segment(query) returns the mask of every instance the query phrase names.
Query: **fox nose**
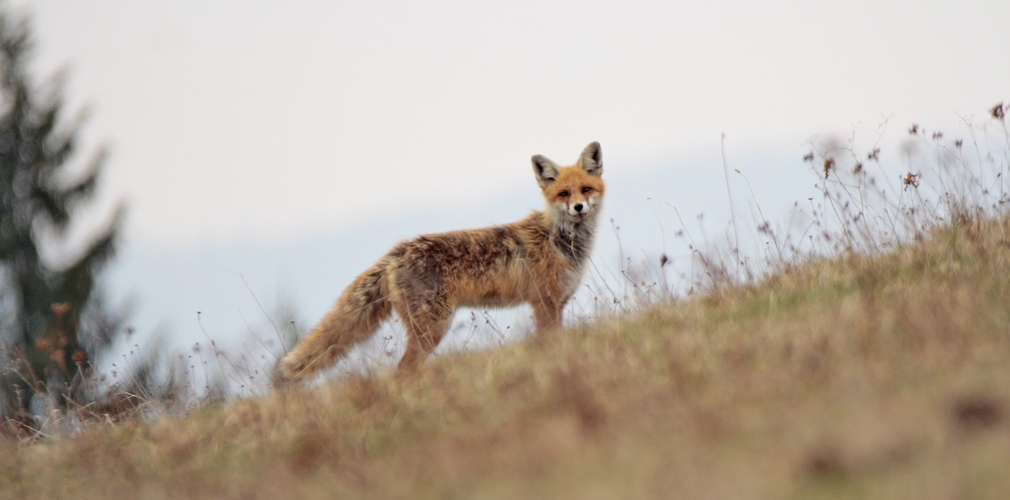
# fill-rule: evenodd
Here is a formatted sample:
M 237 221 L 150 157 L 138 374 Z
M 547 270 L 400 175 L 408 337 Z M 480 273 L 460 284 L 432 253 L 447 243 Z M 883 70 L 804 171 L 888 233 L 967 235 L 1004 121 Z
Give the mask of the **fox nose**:
M 584 205 L 581 203 L 577 203 L 579 204 L 575 204 L 573 207 L 576 212 L 580 213 L 583 211 Z

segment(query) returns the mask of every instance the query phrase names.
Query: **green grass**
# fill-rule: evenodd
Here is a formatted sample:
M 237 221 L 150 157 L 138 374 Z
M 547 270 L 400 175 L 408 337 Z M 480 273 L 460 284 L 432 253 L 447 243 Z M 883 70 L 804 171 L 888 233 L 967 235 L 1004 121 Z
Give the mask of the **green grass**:
M 0 496 L 11 498 L 80 497 L 518 498 L 833 498 L 837 497 L 998 498 L 1010 491 L 1010 243 L 1010 221 L 971 222 L 935 231 L 919 243 L 870 257 L 854 254 L 792 266 L 756 284 L 721 287 L 707 295 L 657 305 L 636 313 L 566 330 L 546 339 L 529 339 L 493 350 L 437 356 L 410 377 L 386 371 L 204 408 L 185 416 L 90 425 L 78 436 L 23 444 L 9 438 L 0 457 Z

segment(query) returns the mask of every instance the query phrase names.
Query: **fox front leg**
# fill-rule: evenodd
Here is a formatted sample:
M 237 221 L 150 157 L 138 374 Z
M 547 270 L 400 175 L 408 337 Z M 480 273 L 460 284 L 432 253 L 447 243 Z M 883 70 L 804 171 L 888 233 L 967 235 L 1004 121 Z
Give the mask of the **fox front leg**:
M 562 324 L 562 313 L 563 305 L 554 301 L 543 301 L 533 304 L 534 318 L 538 336 L 542 336 L 547 333 L 561 328 Z

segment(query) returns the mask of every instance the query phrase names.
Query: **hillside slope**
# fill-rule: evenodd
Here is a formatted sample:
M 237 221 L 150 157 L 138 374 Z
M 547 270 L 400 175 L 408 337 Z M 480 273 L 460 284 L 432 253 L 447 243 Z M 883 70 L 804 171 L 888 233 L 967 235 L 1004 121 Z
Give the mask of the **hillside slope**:
M 205 408 L 183 417 L 95 426 L 77 437 L 24 446 L 8 441 L 0 458 L 0 496 L 12 498 L 63 497 L 252 497 L 503 498 L 534 497 L 593 498 L 861 497 L 982 498 L 1010 490 L 1010 280 L 1010 220 L 938 230 L 925 241 L 874 258 L 854 255 L 795 266 L 755 286 L 731 288 L 569 330 L 545 340 L 530 339 L 491 351 L 435 357 L 413 377 L 382 373 Z

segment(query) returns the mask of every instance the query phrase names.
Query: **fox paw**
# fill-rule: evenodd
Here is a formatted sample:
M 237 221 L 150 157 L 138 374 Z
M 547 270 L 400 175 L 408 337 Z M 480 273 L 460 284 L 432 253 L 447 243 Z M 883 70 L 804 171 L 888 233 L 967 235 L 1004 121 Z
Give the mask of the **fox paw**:
M 274 365 L 274 366 L 270 374 L 270 382 L 272 387 L 279 390 L 291 386 L 294 382 L 294 380 L 285 375 L 279 363 Z

